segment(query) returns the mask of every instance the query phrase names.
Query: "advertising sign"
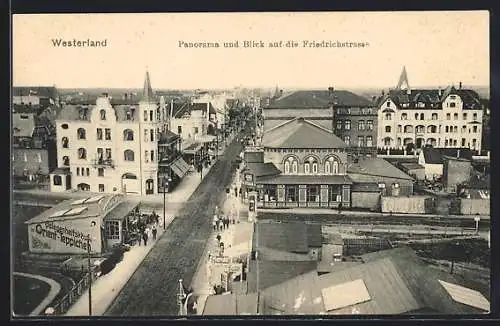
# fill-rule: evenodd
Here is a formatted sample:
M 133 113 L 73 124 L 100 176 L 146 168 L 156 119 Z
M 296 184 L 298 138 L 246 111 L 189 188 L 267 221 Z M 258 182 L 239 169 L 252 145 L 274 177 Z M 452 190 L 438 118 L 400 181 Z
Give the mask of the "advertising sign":
M 29 248 L 30 252 L 45 253 L 57 253 L 80 254 L 87 253 L 89 244 L 91 253 L 101 252 L 101 245 L 100 224 L 90 219 L 73 220 L 62 221 L 45 221 L 28 225 L 28 234 Z M 90 234 L 90 241 L 88 238 Z

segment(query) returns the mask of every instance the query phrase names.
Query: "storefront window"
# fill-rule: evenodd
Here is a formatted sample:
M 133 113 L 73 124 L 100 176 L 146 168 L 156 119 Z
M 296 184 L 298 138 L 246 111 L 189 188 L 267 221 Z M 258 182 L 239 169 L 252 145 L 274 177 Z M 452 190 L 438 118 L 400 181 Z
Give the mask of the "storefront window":
M 307 186 L 307 201 L 310 202 L 315 202 L 319 201 L 319 190 L 318 186 Z
M 106 228 L 105 230 L 107 239 L 119 239 L 120 237 L 119 222 L 117 221 L 106 221 Z
M 341 200 L 341 186 L 339 185 L 330 185 L 329 188 L 329 201 L 332 202 L 340 202 Z
M 264 200 L 267 201 L 275 201 L 277 197 L 277 189 L 276 185 L 267 185 L 264 189 Z
M 298 192 L 297 190 L 297 186 L 286 186 L 286 201 L 289 202 L 296 202 L 298 198 L 297 197 Z

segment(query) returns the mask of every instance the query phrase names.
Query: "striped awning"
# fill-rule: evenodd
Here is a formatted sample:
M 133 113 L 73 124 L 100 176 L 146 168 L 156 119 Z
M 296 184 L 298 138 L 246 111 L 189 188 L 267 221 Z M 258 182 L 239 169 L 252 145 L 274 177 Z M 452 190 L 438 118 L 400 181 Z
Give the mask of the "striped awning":
M 179 158 L 179 159 L 172 163 L 171 168 L 174 172 L 176 174 L 181 178 L 185 176 L 188 171 L 189 171 L 190 167 L 182 158 Z

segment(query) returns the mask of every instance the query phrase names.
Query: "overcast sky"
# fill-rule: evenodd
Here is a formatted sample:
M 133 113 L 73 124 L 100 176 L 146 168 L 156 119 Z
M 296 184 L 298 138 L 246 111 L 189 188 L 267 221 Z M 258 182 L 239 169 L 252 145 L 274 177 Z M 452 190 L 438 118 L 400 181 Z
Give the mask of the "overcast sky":
M 323 88 L 334 86 L 343 88 L 392 87 L 396 86 L 403 64 L 407 69 L 410 86 L 459 84 L 489 86 L 489 15 L 487 11 L 457 12 L 399 12 L 265 13 L 98 14 L 13 15 L 13 85 L 55 85 L 61 88 L 97 87 L 122 88 L 142 88 L 146 67 L 150 73 L 153 88 L 230 88 L 240 85 L 248 87 L 290 87 Z M 241 43 L 245 40 L 282 41 L 294 40 L 299 43 L 299 48 L 179 48 L 179 41 L 192 42 L 220 42 L 237 40 Z M 302 40 L 368 42 L 366 48 L 302 48 Z M 107 48 L 70 48 L 54 47 L 52 40 L 60 38 L 67 40 L 107 40 Z

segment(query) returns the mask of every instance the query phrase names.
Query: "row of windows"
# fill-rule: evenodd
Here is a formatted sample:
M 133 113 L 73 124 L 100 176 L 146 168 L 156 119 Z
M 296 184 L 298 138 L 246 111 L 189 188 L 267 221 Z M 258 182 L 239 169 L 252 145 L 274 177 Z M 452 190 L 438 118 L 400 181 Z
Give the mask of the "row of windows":
M 424 125 L 420 125 L 415 127 L 415 133 L 425 133 L 427 129 L 427 133 L 434 133 L 441 132 L 441 129 L 434 125 L 427 126 L 426 129 Z M 414 131 L 413 126 L 409 125 L 404 126 L 404 128 L 400 125 L 398 125 L 397 130 L 398 133 L 404 132 L 405 133 L 413 133 Z M 445 126 L 445 132 L 456 133 L 458 132 L 458 126 Z M 392 130 L 392 126 L 385 126 L 385 132 L 389 134 Z M 478 126 L 473 126 L 472 130 L 473 134 L 478 132 Z M 467 130 L 467 126 L 462 126 L 461 132 L 466 134 Z M 472 131 L 469 129 L 469 133 Z
M 298 174 L 298 169 L 299 163 L 296 157 L 288 157 L 284 163 L 284 174 Z M 339 174 L 339 162 L 332 157 L 324 162 L 324 173 L 329 174 Z M 304 174 L 318 174 L 318 162 L 315 158 L 311 157 L 304 164 Z
M 328 202 L 342 202 L 342 187 L 338 185 L 328 185 Z M 306 202 L 319 202 L 320 198 L 320 187 L 315 185 L 307 185 L 306 188 Z M 296 202 L 299 200 L 298 196 L 299 190 L 298 186 L 287 185 L 284 190 L 285 200 L 288 202 Z M 272 185 L 268 185 L 263 189 L 262 194 L 265 200 L 270 201 L 275 201 L 277 198 L 277 186 Z
M 458 133 L 458 127 L 456 126 L 445 126 L 445 132 L 454 133 Z M 473 126 L 472 128 L 472 132 L 475 133 L 476 133 L 479 131 L 478 126 Z M 461 131 L 461 133 L 466 133 L 467 131 L 467 126 L 462 126 Z M 469 127 L 468 132 L 471 133 L 471 129 Z
M 414 140 L 411 138 L 405 138 L 403 142 L 401 138 L 397 138 L 396 146 L 400 147 L 408 145 L 410 143 L 414 143 Z M 476 148 L 477 144 L 477 140 L 472 138 L 472 143 L 466 143 L 466 139 L 462 137 L 460 145 L 462 147 L 466 147 L 470 148 L 472 144 L 472 148 Z M 440 138 L 437 142 L 435 138 L 429 138 L 425 140 L 425 144 L 428 144 L 434 146 L 440 146 L 441 140 Z M 458 146 L 458 142 L 457 139 L 445 139 L 444 146 Z M 387 137 L 382 140 L 385 146 L 389 146 L 393 145 L 391 137 Z
M 415 120 L 426 120 L 425 115 L 424 113 L 415 113 L 414 118 L 415 116 Z M 392 114 L 390 113 L 386 113 L 385 116 L 385 120 L 392 120 Z M 408 120 L 408 114 L 406 113 L 402 113 L 401 116 L 401 120 Z M 438 114 L 436 113 L 432 113 L 431 116 L 431 120 L 438 120 Z M 463 120 L 467 120 L 468 118 L 468 113 L 464 112 L 462 115 Z M 459 113 L 455 113 L 454 112 L 453 117 L 454 120 L 458 120 L 459 115 L 457 114 Z M 447 120 L 451 120 L 451 113 L 446 113 L 446 118 Z M 477 117 L 477 113 L 473 113 L 473 120 L 477 121 L 478 115 Z
M 76 170 L 76 175 L 79 176 L 90 176 L 90 169 L 88 168 L 83 168 L 77 167 Z
M 365 130 L 373 130 L 373 120 L 367 120 L 365 125 L 365 120 L 360 120 L 357 125 L 357 129 L 360 131 Z M 351 121 L 349 120 L 338 120 L 337 123 L 336 128 L 339 130 L 343 128 L 345 129 L 343 130 L 350 130 L 351 128 Z

